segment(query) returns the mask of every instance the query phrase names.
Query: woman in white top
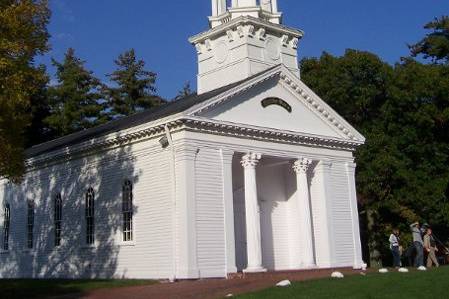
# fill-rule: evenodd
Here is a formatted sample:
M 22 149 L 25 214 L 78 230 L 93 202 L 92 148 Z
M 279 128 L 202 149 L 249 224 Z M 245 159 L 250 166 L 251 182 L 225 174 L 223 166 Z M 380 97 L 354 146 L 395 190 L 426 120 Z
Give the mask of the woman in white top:
M 393 257 L 393 266 L 397 268 L 401 267 L 401 262 L 400 245 L 399 230 L 397 229 L 393 229 L 393 233 L 391 234 L 389 239 L 390 247 Z

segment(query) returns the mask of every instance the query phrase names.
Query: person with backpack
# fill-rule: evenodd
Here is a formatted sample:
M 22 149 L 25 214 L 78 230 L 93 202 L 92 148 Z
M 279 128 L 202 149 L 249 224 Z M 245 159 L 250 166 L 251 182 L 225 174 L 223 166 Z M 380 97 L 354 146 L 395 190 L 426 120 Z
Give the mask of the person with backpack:
M 424 247 L 428 254 L 427 259 L 427 267 L 430 268 L 434 263 L 436 267 L 440 267 L 438 261 L 436 257 L 436 252 L 438 252 L 438 250 L 435 238 L 433 237 L 432 230 L 431 228 L 427 228 L 426 234 L 424 236 Z
M 393 265 L 396 269 L 397 268 L 401 267 L 401 260 L 400 245 L 399 230 L 397 229 L 393 229 L 393 231 L 389 238 L 390 248 L 391 251 L 393 256 Z

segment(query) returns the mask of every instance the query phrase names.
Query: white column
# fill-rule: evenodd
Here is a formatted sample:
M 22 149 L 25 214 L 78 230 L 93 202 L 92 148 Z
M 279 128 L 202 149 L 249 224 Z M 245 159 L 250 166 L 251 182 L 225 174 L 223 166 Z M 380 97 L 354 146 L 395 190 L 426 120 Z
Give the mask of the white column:
M 234 216 L 233 195 L 232 168 L 232 164 L 234 153 L 233 151 L 221 150 L 222 164 L 223 186 L 223 195 L 225 218 L 225 223 L 226 265 L 226 274 L 233 273 L 237 272 L 236 262 L 235 243 Z
M 243 156 L 241 163 L 244 168 L 244 178 L 245 200 L 247 247 L 247 254 L 248 264 L 244 272 L 248 273 L 263 272 L 267 270 L 262 267 L 261 229 L 260 231 L 260 212 L 258 203 L 258 199 L 256 177 L 256 167 L 261 158 L 261 154 L 251 153 Z
M 218 15 L 220 15 L 226 12 L 227 11 L 226 0 L 218 0 Z
M 266 11 L 272 12 L 272 1 L 270 0 L 262 0 L 260 1 L 262 9 Z
M 308 180 L 307 176 L 307 172 L 312 162 L 311 160 L 304 158 L 300 158 L 294 163 L 293 168 L 296 173 L 297 185 L 297 198 L 298 204 L 300 225 L 299 230 L 301 247 L 302 251 L 300 254 L 300 259 L 299 263 L 302 268 L 310 268 L 315 266 L 312 229 L 311 212 Z
M 278 13 L 278 7 L 277 0 L 271 0 L 272 12 L 274 13 Z
M 212 0 L 212 17 L 215 17 L 220 15 L 226 12 L 227 10 L 226 4 L 226 0 Z
M 212 14 L 210 15 L 214 17 L 218 15 L 218 1 L 220 0 L 211 0 L 212 3 L 211 4 Z
M 354 250 L 354 266 L 353 264 L 354 269 L 358 269 L 362 268 L 363 262 L 360 234 L 359 219 L 357 200 L 356 191 L 355 177 L 356 163 L 347 163 L 346 166 L 348 179 L 349 189 L 349 197 L 351 209 L 352 221 L 353 240 Z
M 195 162 L 198 151 L 197 148 L 187 145 L 181 145 L 175 149 L 176 189 L 177 225 L 177 258 L 178 264 L 176 277 L 179 279 L 192 279 L 199 278 L 199 273 L 197 261 L 196 226 L 195 181 Z
M 233 0 L 232 2 L 232 6 L 233 8 L 244 7 L 255 7 L 257 5 L 256 0 Z

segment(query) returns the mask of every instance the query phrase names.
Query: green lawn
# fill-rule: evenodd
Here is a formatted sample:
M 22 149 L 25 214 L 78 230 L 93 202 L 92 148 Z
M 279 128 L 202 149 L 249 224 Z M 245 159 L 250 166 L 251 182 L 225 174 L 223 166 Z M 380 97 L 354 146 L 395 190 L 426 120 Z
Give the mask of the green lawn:
M 379 274 L 375 273 L 364 276 L 360 275 L 350 276 L 340 280 L 332 279 L 327 279 L 293 283 L 292 286 L 285 288 L 271 288 L 260 292 L 235 297 L 241 299 L 287 299 L 302 298 L 319 299 L 326 298 L 337 299 L 341 298 L 368 299 L 382 298 L 401 299 L 410 299 L 415 298 L 419 299 L 430 298 L 449 298 L 449 267 L 444 267 L 438 269 L 422 272 L 413 271 L 409 273 L 397 273 Z
M 4 280 L 0 279 L 0 298 L 5 299 L 35 299 L 48 298 L 53 296 L 71 294 L 82 294 L 89 290 L 105 288 L 109 288 L 142 285 L 154 284 L 156 281 L 144 280 Z

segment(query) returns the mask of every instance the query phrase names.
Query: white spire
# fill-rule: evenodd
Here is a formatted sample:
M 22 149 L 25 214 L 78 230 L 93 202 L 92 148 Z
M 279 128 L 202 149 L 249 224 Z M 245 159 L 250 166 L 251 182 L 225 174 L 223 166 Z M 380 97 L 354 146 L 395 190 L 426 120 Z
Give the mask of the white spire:
M 277 0 L 212 0 L 212 14 L 209 18 L 211 29 L 190 38 L 190 42 L 196 47 L 198 54 L 198 94 L 203 93 L 249 77 L 275 65 L 282 64 L 299 77 L 299 70 L 297 56 L 297 45 L 304 32 L 280 25 L 282 14 L 278 11 Z

